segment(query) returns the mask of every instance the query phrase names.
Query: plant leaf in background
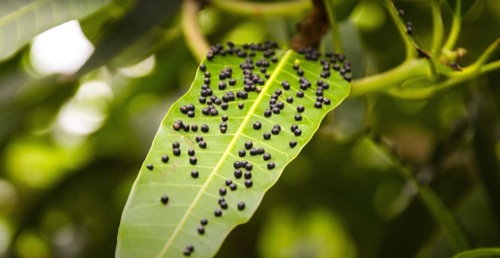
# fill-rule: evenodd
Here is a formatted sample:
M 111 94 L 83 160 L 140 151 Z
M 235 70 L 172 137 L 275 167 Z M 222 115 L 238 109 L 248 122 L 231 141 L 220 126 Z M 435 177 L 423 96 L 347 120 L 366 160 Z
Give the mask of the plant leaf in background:
M 337 106 L 348 95 L 350 86 L 350 64 L 343 55 L 328 53 L 323 55 L 312 49 L 296 52 L 292 50 L 283 51 L 271 42 L 256 44 L 233 45 L 230 41 L 226 47 L 219 45 L 213 47 L 199 68 L 189 91 L 173 105 L 163 121 L 133 187 L 122 215 L 116 251 L 117 257 L 179 257 L 185 255 L 196 257 L 209 257 L 214 256 L 225 238 L 234 227 L 248 221 L 259 205 L 265 192 L 276 182 L 286 165 L 296 157 L 318 128 L 323 117 Z
M 476 1 L 477 0 L 447 0 L 447 1 L 451 8 L 453 12 L 455 12 L 459 17 L 463 17 L 472 7 Z M 457 7 L 461 8 L 457 10 Z
M 78 73 L 84 74 L 104 64 L 114 57 L 120 54 L 161 22 L 173 16 L 178 11 L 181 0 L 160 1 L 154 0 L 142 0 L 135 3 L 122 19 L 118 20 L 101 38 L 97 40 L 96 49 L 92 55 L 83 66 Z M 146 48 L 144 52 L 150 54 Z M 141 57 L 145 58 L 146 56 Z
M 109 0 L 15 0 L 5 0 L 1 2 L 0 15 L 0 37 L 3 41 L 0 45 L 0 60 L 8 58 L 35 36 L 46 30 L 73 19 L 78 19 L 92 13 L 109 2 Z

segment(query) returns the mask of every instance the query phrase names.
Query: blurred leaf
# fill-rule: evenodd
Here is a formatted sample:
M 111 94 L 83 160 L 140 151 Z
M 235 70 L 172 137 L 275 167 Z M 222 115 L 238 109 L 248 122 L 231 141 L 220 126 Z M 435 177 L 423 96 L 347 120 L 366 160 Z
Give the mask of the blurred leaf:
M 132 6 L 130 11 L 121 19 L 111 26 L 104 34 L 97 44 L 94 52 L 77 74 L 84 74 L 104 64 L 123 51 L 160 23 L 165 20 L 172 17 L 178 10 L 180 5 L 180 0 L 163 1 L 153 0 L 140 0 Z
M 455 258 L 489 258 L 500 257 L 500 248 L 481 248 L 479 249 L 471 250 L 463 252 L 460 253 L 452 257 Z
M 350 16 L 357 4 L 358 4 L 359 0 L 325 0 L 327 1 L 331 1 L 333 2 L 334 12 L 335 17 L 338 22 L 340 22 L 346 19 Z
M 233 50 L 233 54 L 217 55 L 210 61 L 205 60 L 206 72 L 200 67 L 190 90 L 174 104 L 164 119 L 132 190 L 124 210 L 120 227 L 116 252 L 117 257 L 134 257 L 145 256 L 172 257 L 181 256 L 187 246 L 194 245 L 194 255 L 213 256 L 231 230 L 238 225 L 248 221 L 257 208 L 264 194 L 277 180 L 286 165 L 297 156 L 300 151 L 312 137 L 326 113 L 334 109 L 349 94 L 349 83 L 327 63 L 329 74 L 325 74 L 323 65 L 318 62 L 318 57 L 313 60 L 291 50 L 285 51 L 276 49 L 270 42 L 262 45 L 236 46 L 241 52 Z M 208 93 L 206 85 L 203 94 L 209 96 L 204 104 L 200 104 L 200 85 L 209 81 L 220 86 L 214 86 L 213 93 Z M 251 73 L 255 65 L 264 69 L 246 77 L 242 75 L 240 67 L 245 67 L 245 62 L 248 67 L 243 69 Z M 254 55 L 253 64 L 246 63 L 244 57 L 237 57 L 236 52 Z M 227 71 L 231 68 L 231 81 L 218 74 L 222 71 Z M 292 66 L 300 63 L 299 68 L 304 74 L 299 76 Z M 315 102 L 316 94 L 324 96 L 326 102 Z M 177 143 L 181 154 L 171 154 Z M 208 218 L 207 226 L 199 224 L 202 218 Z M 224 204 L 217 204 L 218 197 L 225 197 Z M 261 123 L 261 130 L 252 128 L 256 122 Z M 296 98 L 297 91 L 303 91 L 305 96 Z M 299 127 L 294 132 L 289 131 L 294 123 Z M 325 88 L 318 92 L 318 82 Z M 299 78 L 305 78 L 310 84 L 305 81 L 299 84 Z M 289 82 L 289 86 L 281 86 L 284 81 Z M 203 140 L 195 140 L 195 136 L 202 136 Z M 271 139 L 265 140 L 264 131 Z M 293 98 L 293 104 L 284 99 Z M 274 112 L 269 109 L 270 105 L 275 107 Z M 271 62 L 273 54 L 277 59 Z M 303 106 L 306 110 L 300 110 L 299 106 Z M 215 215 L 219 209 L 221 216 Z M 193 125 L 197 125 L 197 129 L 193 130 Z M 279 131 L 274 125 L 280 125 Z M 227 115 L 227 120 L 221 115 Z M 208 129 L 202 130 L 205 125 Z
M 3 41 L 0 45 L 0 60 L 8 58 L 16 52 L 20 48 L 38 34 L 46 30 L 68 21 L 81 18 L 99 9 L 109 2 L 109 0 L 40 0 L 36 1 L 32 0 L 3 0 L 0 12 L 0 37 Z
M 60 107 L 67 99 L 73 95 L 78 85 L 77 81 L 67 78 L 63 78 L 59 75 L 52 75 L 39 79 L 30 79 L 24 74 L 20 73 L 16 75 L 16 85 L 19 89 L 11 92 L 8 101 L 3 102 L 0 106 L 0 137 L 0 151 L 4 146 L 4 141 L 8 140 L 11 133 L 23 131 L 23 126 L 26 121 L 33 113 L 34 109 L 48 108 L 51 114 L 56 114 Z
M 297 211 L 293 212 L 290 210 L 281 207 L 275 209 L 267 219 L 259 244 L 260 254 L 266 258 L 276 258 L 280 257 L 287 258 L 312 257 L 321 258 L 343 258 L 356 257 L 356 251 L 352 240 L 345 230 L 337 217 L 327 210 L 319 209 L 312 209 L 306 214 L 296 215 Z
M 447 2 L 450 6 L 453 12 L 457 15 L 461 17 L 463 17 L 472 7 L 476 1 L 477 0 L 447 0 Z M 458 10 L 458 14 L 457 12 Z

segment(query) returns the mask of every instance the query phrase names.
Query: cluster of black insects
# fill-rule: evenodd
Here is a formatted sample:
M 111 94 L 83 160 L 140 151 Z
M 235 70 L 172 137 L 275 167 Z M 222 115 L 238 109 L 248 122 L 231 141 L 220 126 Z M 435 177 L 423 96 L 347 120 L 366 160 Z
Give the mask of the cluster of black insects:
M 242 75 L 233 76 L 234 70 L 230 67 L 224 67 L 218 74 L 217 92 L 224 91 L 223 96 L 216 96 L 211 87 L 213 77 L 205 64 L 200 65 L 198 71 L 203 74 L 203 83 L 200 88 L 198 103 L 206 106 L 198 110 L 195 105 L 191 103 L 180 106 L 179 111 L 186 116 L 188 120 L 199 115 L 211 117 L 220 116 L 219 132 L 225 134 L 228 130 L 229 115 L 221 113 L 229 109 L 231 102 L 246 100 L 250 94 L 260 94 L 262 87 L 270 77 L 267 69 L 279 61 L 274 52 L 278 47 L 276 43 L 269 41 L 262 43 L 237 46 L 228 41 L 226 49 L 220 43 L 211 48 L 206 58 L 210 63 L 219 56 L 234 55 L 244 60 L 239 66 Z M 323 55 L 313 48 L 305 48 L 298 51 L 307 60 L 317 61 L 323 57 L 327 57 L 320 60 L 322 67 L 319 77 L 325 79 L 330 77 L 332 71 L 338 72 L 346 81 L 351 82 L 351 65 L 342 54 L 327 53 Z M 280 88 L 276 89 L 269 99 L 269 106 L 263 111 L 263 116 L 270 120 L 272 115 L 280 115 L 285 107 L 284 100 L 291 105 L 294 101 L 293 95 L 284 94 L 292 88 L 293 82 L 281 81 Z M 238 157 L 244 158 L 248 152 L 250 156 L 262 156 L 268 170 L 274 169 L 276 165 L 271 156 L 263 147 L 258 147 L 251 141 L 246 141 L 241 149 L 237 151 Z M 234 170 L 233 174 L 236 181 L 243 178 L 245 188 L 251 188 L 254 184 L 252 177 L 253 164 L 246 160 L 238 160 L 233 163 Z M 227 210 L 228 204 L 224 198 L 228 191 L 236 191 L 239 184 L 228 177 L 224 182 L 224 186 L 218 190 L 217 207 L 214 211 L 214 217 L 222 217 L 223 210 Z M 299 79 L 298 83 L 299 87 L 295 93 L 296 98 L 303 98 L 310 92 L 314 85 L 304 77 L 304 72 L 301 68 L 300 61 L 296 60 L 293 67 Z M 190 124 L 180 119 L 171 124 L 175 132 L 197 132 L 208 133 L 211 129 L 208 124 Z M 329 84 L 321 79 L 316 80 L 314 108 L 321 109 L 325 105 L 331 105 L 331 100 L 323 96 L 323 92 L 331 88 Z M 274 124 L 270 130 L 262 133 L 263 140 L 269 140 L 274 135 L 279 135 L 282 129 L 279 124 Z M 302 119 L 302 114 L 305 110 L 305 106 L 298 103 L 293 119 L 299 123 Z M 196 230 L 201 235 L 205 234 L 205 228 L 208 223 L 208 219 L 202 218 Z M 194 165 L 198 164 L 194 149 L 188 148 L 189 164 Z M 200 134 L 195 137 L 196 142 L 201 149 L 206 149 L 208 144 Z M 181 156 L 180 142 L 174 141 L 172 145 L 172 155 Z M 290 129 L 295 137 L 300 137 L 302 132 L 298 124 L 291 124 Z M 252 128 L 257 131 L 263 129 L 263 124 L 259 121 L 253 121 Z M 187 245 L 183 252 L 185 256 L 189 256 L 194 250 L 193 245 Z M 163 205 L 167 205 L 170 199 L 166 194 L 159 199 Z M 245 202 L 240 201 L 235 205 L 240 211 L 245 209 Z M 198 178 L 200 174 L 197 170 L 191 170 L 191 178 Z M 290 148 L 295 148 L 298 144 L 296 140 L 291 140 L 288 144 Z M 161 162 L 168 163 L 170 159 L 168 155 L 161 156 Z M 241 111 L 245 107 L 243 102 L 239 102 L 237 106 Z M 153 164 L 146 164 L 148 170 L 154 170 Z M 243 86 L 235 86 L 240 79 Z M 253 60 L 258 55 L 262 54 L 260 59 Z

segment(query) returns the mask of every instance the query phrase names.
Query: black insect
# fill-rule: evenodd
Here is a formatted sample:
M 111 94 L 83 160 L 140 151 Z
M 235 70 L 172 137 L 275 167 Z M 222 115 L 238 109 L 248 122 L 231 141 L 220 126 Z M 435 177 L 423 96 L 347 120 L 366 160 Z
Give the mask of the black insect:
M 238 209 L 239 210 L 244 210 L 245 208 L 245 203 L 241 201 L 240 202 L 239 201 L 237 205 Z
M 166 205 L 168 203 L 169 199 L 170 198 L 166 195 L 163 195 L 163 197 L 162 195 L 160 199 L 161 203 L 162 203 Z
M 194 178 L 198 178 L 199 176 L 199 172 L 197 170 L 193 170 L 192 172 L 191 170 L 191 176 Z
M 253 186 L 253 181 L 249 179 L 245 180 L 245 183 L 244 183 L 247 188 L 249 188 Z
M 194 251 L 194 247 L 192 245 L 188 245 L 185 249 L 183 253 L 186 256 L 190 256 L 190 254 Z M 208 55 L 207 53 L 207 57 L 208 59 Z
M 147 164 L 146 166 L 148 170 L 153 170 L 154 166 L 151 164 Z
M 235 179 L 236 178 L 238 179 L 241 178 L 243 173 L 241 169 L 236 169 L 234 172 Z
M 253 147 L 253 142 L 249 141 L 248 141 L 244 143 L 245 149 L 249 150 L 250 149 Z
M 225 188 L 221 188 L 219 189 L 219 193 L 222 197 L 223 196 L 227 193 L 227 189 Z

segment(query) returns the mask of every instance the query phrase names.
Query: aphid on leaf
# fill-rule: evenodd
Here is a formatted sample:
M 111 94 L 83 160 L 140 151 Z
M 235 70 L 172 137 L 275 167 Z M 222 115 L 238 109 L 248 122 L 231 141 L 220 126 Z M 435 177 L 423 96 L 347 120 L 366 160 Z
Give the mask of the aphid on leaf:
M 166 195 L 162 195 L 160 199 L 161 203 L 165 205 L 168 203 L 169 199 L 170 198 Z
M 276 168 L 275 167 L 275 163 L 274 162 L 270 162 L 267 164 L 267 168 L 270 169 Z
M 202 226 L 198 226 L 197 228 L 197 232 L 201 235 L 203 235 L 205 232 L 205 228 Z
M 190 156 L 189 161 L 192 165 L 195 165 L 197 162 L 197 158 L 195 157 L 191 157 Z
M 207 132 L 209 131 L 209 126 L 206 124 L 202 124 L 201 127 L 201 131 L 206 133 Z
M 238 179 L 241 178 L 242 174 L 243 174 L 241 169 L 236 169 L 234 172 L 235 179 L 236 178 Z
M 190 245 L 186 247 L 183 253 L 185 256 L 190 256 L 190 254 L 194 251 L 194 247 L 191 245 Z
M 192 172 L 191 170 L 191 176 L 194 178 L 198 178 L 199 176 L 199 172 L 197 170 L 193 170 Z
M 223 196 L 227 193 L 227 189 L 225 188 L 221 188 L 219 189 L 219 193 L 222 197 Z
M 297 141 L 293 140 L 289 142 L 289 146 L 292 148 L 293 148 L 297 145 Z
M 218 217 L 222 216 L 222 211 L 220 209 L 216 209 L 214 212 L 214 214 L 217 218 Z
M 241 201 L 240 202 L 239 201 L 237 205 L 238 209 L 239 210 L 244 210 L 245 208 L 245 203 Z
M 246 179 L 244 183 L 247 188 L 249 188 L 253 186 L 253 181 L 249 179 Z

